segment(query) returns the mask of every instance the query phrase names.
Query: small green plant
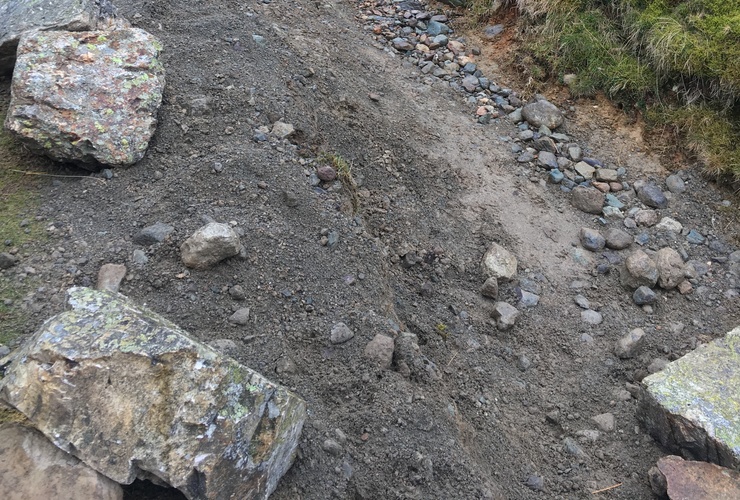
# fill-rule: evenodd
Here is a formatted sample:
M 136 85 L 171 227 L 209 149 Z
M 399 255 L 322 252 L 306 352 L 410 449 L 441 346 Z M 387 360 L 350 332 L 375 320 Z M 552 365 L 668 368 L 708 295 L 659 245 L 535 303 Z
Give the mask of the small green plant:
M 332 166 L 337 171 L 337 177 L 340 181 L 342 185 L 349 194 L 352 207 L 353 214 L 357 214 L 359 210 L 359 197 L 357 193 L 358 186 L 352 174 L 352 164 L 340 155 L 337 153 L 322 154 L 320 160 Z
M 449 336 L 449 327 L 444 323 L 440 322 L 435 325 L 435 330 L 437 334 L 445 340 L 447 340 Z

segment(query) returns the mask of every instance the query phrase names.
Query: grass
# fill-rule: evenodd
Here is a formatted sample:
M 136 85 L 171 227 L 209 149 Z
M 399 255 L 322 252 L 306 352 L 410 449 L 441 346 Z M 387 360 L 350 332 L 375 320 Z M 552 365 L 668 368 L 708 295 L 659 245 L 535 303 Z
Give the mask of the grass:
M 702 161 L 708 174 L 721 179 L 740 182 L 740 167 L 736 145 L 740 138 L 740 0 L 506 0 L 503 6 L 517 9 L 524 38 L 524 48 L 547 78 L 560 78 L 571 72 L 578 76 L 569 89 L 576 98 L 602 92 L 628 109 L 636 108 L 653 120 L 653 125 L 671 127 L 678 133 L 683 144 Z M 491 0 L 469 0 L 469 10 L 478 22 L 485 22 L 495 3 Z
M 359 197 L 357 192 L 358 187 L 352 173 L 352 164 L 337 153 L 325 153 L 320 156 L 319 160 L 323 162 L 327 163 L 335 169 L 337 173 L 337 177 L 349 195 L 352 206 L 352 212 L 354 216 L 359 212 Z

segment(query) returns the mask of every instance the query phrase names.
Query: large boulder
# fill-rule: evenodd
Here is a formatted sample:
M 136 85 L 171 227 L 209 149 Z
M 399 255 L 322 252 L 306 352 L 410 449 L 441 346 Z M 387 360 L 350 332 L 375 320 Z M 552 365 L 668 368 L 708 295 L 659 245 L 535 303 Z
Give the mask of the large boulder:
M 155 477 L 177 488 L 191 499 L 231 498 L 266 499 L 292 463 L 307 410 L 303 399 L 195 340 L 178 327 L 147 309 L 139 308 L 122 295 L 74 287 L 68 291 L 70 309 L 48 320 L 18 352 L 0 383 L 0 397 L 23 414 L 58 447 L 78 457 L 94 469 L 117 482 L 127 485 L 138 477 Z
M 31 148 L 56 160 L 75 163 L 81 166 L 94 169 L 101 165 L 118 166 L 134 164 L 143 157 L 156 126 L 156 113 L 161 103 L 164 86 L 164 69 L 158 57 L 162 47 L 152 35 L 135 27 L 114 30 L 75 32 L 63 31 L 27 33 L 21 37 L 17 52 L 17 59 L 11 87 L 11 100 L 4 126 Z
M 0 425 L 0 489 L 5 500 L 51 499 L 60 500 L 94 499 L 101 500 L 120 500 L 124 497 L 120 485 L 85 465 L 80 460 L 56 447 L 43 434 L 32 428 L 16 423 L 5 423 Z
M 668 365 L 661 371 L 643 379 L 644 389 L 641 394 L 638 415 L 648 432 L 667 449 L 681 452 L 684 457 L 716 463 L 723 466 L 736 469 L 740 469 L 740 326 L 725 336 L 695 350 Z
M 99 1 L 91 0 L 5 0 L 0 3 L 0 74 L 12 72 L 16 57 L 16 51 L 20 37 L 24 33 L 31 30 L 56 30 L 79 31 L 95 29 L 100 12 Z

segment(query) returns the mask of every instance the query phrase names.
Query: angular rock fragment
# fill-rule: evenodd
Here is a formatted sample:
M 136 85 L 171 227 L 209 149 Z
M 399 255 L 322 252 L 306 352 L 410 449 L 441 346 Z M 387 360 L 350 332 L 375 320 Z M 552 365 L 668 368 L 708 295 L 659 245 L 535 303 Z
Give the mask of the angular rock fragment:
M 625 264 L 627 272 L 623 274 L 623 284 L 632 288 L 637 288 L 641 286 L 653 287 L 657 282 L 659 277 L 658 269 L 655 263 L 646 253 L 641 250 L 637 250 L 627 258 Z
M 364 355 L 372 362 L 382 368 L 386 368 L 390 367 L 393 358 L 394 346 L 394 339 L 386 335 L 381 334 L 377 334 L 366 346 L 364 350 Z
M 664 289 L 673 289 L 683 281 L 685 273 L 683 260 L 677 251 L 669 247 L 665 247 L 656 252 L 655 261 L 659 274 L 658 285 Z
M 666 365 L 663 370 L 643 379 L 644 389 L 640 395 L 638 415 L 647 431 L 666 448 L 680 452 L 685 457 L 714 463 L 736 469 L 740 466 L 740 326 L 721 338 L 700 347 L 679 359 Z
M 584 212 L 594 214 L 601 214 L 605 199 L 604 193 L 592 187 L 578 186 L 572 190 L 571 201 L 573 206 Z
M 543 125 L 552 130 L 560 126 L 564 121 L 562 113 L 557 107 L 548 101 L 544 100 L 540 100 L 536 102 L 528 104 L 522 108 L 522 117 L 530 123 L 533 127 L 538 128 Z
M 58 448 L 37 430 L 17 423 L 5 423 L 0 425 L 0 489 L 5 500 L 53 499 L 58 500 L 94 499 L 99 500 L 120 500 L 124 497 L 120 485 L 92 469 L 73 456 Z
M 510 280 L 516 275 L 518 263 L 516 257 L 510 252 L 496 243 L 492 243 L 488 250 L 485 254 L 482 261 L 482 271 L 485 276 L 500 279 Z
M 502 331 L 510 330 L 515 325 L 519 315 L 519 311 L 513 306 L 505 302 L 497 302 L 494 306 L 492 316 L 496 321 L 497 328 Z
M 68 32 L 32 32 L 21 36 L 11 89 L 11 100 L 4 126 L 31 148 L 56 160 L 75 163 L 83 167 L 95 169 L 102 165 L 120 166 L 133 164 L 143 158 L 157 122 L 156 114 L 161 102 L 164 85 L 164 69 L 158 57 L 162 47 L 154 37 L 143 30 L 133 28 L 104 31 Z
M 148 246 L 163 242 L 174 230 L 173 226 L 160 222 L 156 222 L 155 224 L 146 227 L 140 230 L 133 238 L 133 242 L 140 245 Z
M 183 263 L 188 267 L 198 269 L 206 269 L 225 259 L 239 254 L 242 248 L 238 234 L 227 224 L 212 222 L 200 228 L 180 246 Z
M 125 265 L 121 264 L 109 264 L 111 263 L 102 265 L 99 271 L 97 280 L 96 289 L 103 291 L 119 292 L 120 285 L 126 274 L 127 270 Z
M 637 328 L 625 335 L 618 340 L 615 347 L 615 354 L 622 359 L 627 359 L 633 357 L 643 346 L 645 339 L 645 333 L 643 329 Z
M 74 287 L 68 291 L 70 309 L 48 320 L 16 355 L 0 384 L 0 397 L 21 412 L 58 447 L 78 457 L 94 469 L 117 482 L 127 485 L 137 478 L 153 476 L 181 490 L 188 498 L 267 498 L 292 462 L 306 415 L 305 403 L 298 396 L 272 383 L 259 374 L 191 338 L 186 332 L 151 311 L 138 307 L 121 295 Z
M 92 0 L 7 0 L 0 3 L 0 73 L 11 72 L 16 58 L 16 51 L 19 39 L 23 33 L 33 30 L 45 31 L 50 30 L 83 31 L 95 29 L 100 13 L 99 2 Z
M 649 477 L 652 489 L 655 494 L 663 497 L 667 495 L 669 499 L 705 500 L 736 499 L 740 498 L 740 472 L 701 461 L 687 461 L 680 457 L 671 455 L 659 459 L 656 466 L 650 470 Z

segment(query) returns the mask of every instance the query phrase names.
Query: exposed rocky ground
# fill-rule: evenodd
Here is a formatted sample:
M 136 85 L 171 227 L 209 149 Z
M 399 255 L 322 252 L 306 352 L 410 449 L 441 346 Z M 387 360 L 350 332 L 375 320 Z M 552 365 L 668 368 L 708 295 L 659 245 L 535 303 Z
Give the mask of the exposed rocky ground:
M 167 82 L 158 127 L 145 158 L 133 167 L 90 174 L 23 156 L 55 176 L 41 187 L 41 208 L 9 223 L 42 228 L 48 237 L 19 247 L 6 241 L 9 263 L 2 276 L 32 291 L 11 305 L 29 312 L 28 333 L 61 308 L 68 285 L 94 285 L 103 264 L 124 264 L 127 270 L 119 291 L 304 397 L 309 413 L 298 458 L 271 498 L 594 498 L 591 492 L 620 484 L 602 494 L 611 498 L 651 498 L 648 471 L 665 452 L 638 425 L 635 396 L 642 377 L 739 324 L 737 199 L 698 176 L 690 165 L 671 177 L 633 128 L 608 126 L 618 120 L 589 102 L 573 103 L 551 96 L 566 120 L 553 131 L 521 125 L 515 109 L 530 101 L 496 73 L 484 74 L 496 59 L 495 40 L 478 44 L 454 31 L 423 38 L 412 36 L 419 22 L 456 26 L 415 4 L 280 1 L 248 3 L 223 0 L 215 2 L 118 2 L 119 14 L 160 39 Z M 245 246 L 240 254 L 205 269 L 183 265 L 180 246 L 200 227 L 212 221 L 229 224 Z M 517 257 L 517 272 L 481 289 L 492 271 L 480 263 L 494 242 Z M 9 79 L 0 81 L 0 111 L 8 107 Z M 592 175 L 600 188 L 575 188 Z M 622 270 L 628 257 L 636 255 L 632 272 Z M 649 266 L 658 251 L 663 272 Z M 396 339 L 394 345 L 375 338 L 378 334 Z M 613 209 L 591 209 L 594 200 Z

